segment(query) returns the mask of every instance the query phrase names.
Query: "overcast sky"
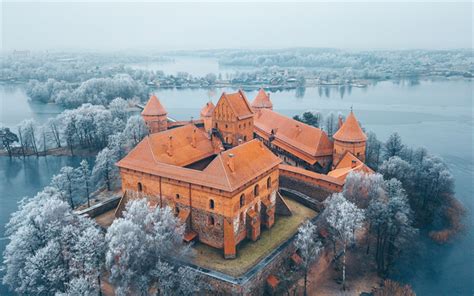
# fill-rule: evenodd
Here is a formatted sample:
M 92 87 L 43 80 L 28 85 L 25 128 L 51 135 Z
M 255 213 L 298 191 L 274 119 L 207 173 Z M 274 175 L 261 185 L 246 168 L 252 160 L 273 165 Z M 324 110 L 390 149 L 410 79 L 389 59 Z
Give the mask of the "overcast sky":
M 280 3 L 235 3 L 231 4 L 217 3 L 116 3 L 8 3 L 2 2 L 2 49 L 7 50 L 17 49 L 42 50 L 82 49 L 93 50 L 122 50 L 126 49 L 159 50 L 227 48 L 274 48 L 303 46 L 308 47 L 329 47 L 359 49 L 399 49 L 422 48 L 435 49 L 472 48 L 472 3 L 300 3 L 296 4 Z

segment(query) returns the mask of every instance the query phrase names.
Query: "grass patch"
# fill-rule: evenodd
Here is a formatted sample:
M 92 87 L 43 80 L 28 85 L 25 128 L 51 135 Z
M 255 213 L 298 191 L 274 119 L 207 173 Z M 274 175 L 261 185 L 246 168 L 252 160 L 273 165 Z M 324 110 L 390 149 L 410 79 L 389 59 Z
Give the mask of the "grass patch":
M 273 250 L 293 235 L 301 224 L 305 220 L 316 216 L 316 212 L 289 198 L 285 198 L 285 200 L 292 211 L 293 215 L 288 217 L 280 216 L 276 217 L 274 226 L 269 230 L 262 230 L 260 238 L 255 243 L 249 240 L 245 240 L 240 243 L 237 248 L 237 258 L 226 260 L 223 257 L 223 250 L 214 248 L 198 242 L 194 247 L 196 252 L 196 256 L 193 261 L 197 265 L 222 272 L 235 277 L 243 274 L 267 255 Z

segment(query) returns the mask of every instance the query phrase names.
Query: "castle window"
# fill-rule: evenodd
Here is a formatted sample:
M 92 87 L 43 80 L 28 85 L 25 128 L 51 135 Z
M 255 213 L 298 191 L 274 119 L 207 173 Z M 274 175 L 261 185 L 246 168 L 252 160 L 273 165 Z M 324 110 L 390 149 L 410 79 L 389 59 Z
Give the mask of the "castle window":
M 245 224 L 244 215 L 244 214 L 242 211 L 240 214 L 240 223 L 241 223 Z
M 258 213 L 258 203 L 256 203 L 254 207 L 254 211 Z
M 208 224 L 211 226 L 214 226 L 215 225 L 215 221 L 214 217 L 210 216 L 209 216 L 208 220 Z
M 240 207 L 242 208 L 245 204 L 245 196 L 243 193 L 240 197 Z
M 218 128 L 218 123 L 216 121 L 215 126 L 215 128 Z
M 270 189 L 271 187 L 271 177 L 268 177 L 267 180 L 267 189 Z
M 178 216 L 180 211 L 181 210 L 177 207 L 176 206 L 175 211 L 176 216 Z
M 210 209 L 214 209 L 215 205 L 214 204 L 214 200 L 212 199 L 210 199 L 209 204 Z
M 259 186 L 257 183 L 254 188 L 254 196 L 258 196 L 259 194 Z
M 226 123 L 225 126 L 226 130 L 228 127 L 228 125 Z
M 142 183 L 140 182 L 138 182 L 137 187 L 138 187 L 138 191 L 141 192 L 143 189 Z
M 176 194 L 176 199 L 179 199 L 180 198 L 180 194 Z
M 244 141 L 247 141 L 247 137 L 245 135 L 243 138 Z

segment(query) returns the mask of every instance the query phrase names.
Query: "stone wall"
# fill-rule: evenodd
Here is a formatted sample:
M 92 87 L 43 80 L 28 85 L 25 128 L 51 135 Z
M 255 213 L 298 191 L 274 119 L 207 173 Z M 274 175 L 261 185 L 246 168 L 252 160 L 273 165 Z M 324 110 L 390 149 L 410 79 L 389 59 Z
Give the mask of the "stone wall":
M 314 199 L 319 202 L 323 202 L 332 192 L 321 187 L 306 183 L 301 181 L 294 178 L 287 177 L 283 176 L 280 176 L 280 187 L 292 189 L 296 190 Z

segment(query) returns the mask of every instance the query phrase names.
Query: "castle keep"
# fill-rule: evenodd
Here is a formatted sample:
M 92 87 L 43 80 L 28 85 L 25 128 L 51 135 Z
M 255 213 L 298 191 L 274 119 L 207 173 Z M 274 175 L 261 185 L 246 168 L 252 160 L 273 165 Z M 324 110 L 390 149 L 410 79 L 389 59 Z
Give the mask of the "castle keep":
M 277 205 L 285 207 L 284 202 L 278 192 L 280 172 L 290 173 L 290 167 L 299 167 L 297 173 L 317 182 L 320 175 L 326 184 L 333 182 L 338 189 L 348 173 L 355 170 L 370 172 L 363 162 L 365 153 L 366 137 L 352 112 L 331 140 L 324 131 L 289 118 L 272 110 L 273 106 L 268 96 L 262 88 L 250 105 L 243 91 L 222 94 L 216 105 L 209 101 L 200 112 L 201 119 L 195 122 L 168 122 L 166 111 L 156 96 L 152 95 L 141 113 L 150 133 L 117 164 L 120 170 L 124 195 L 118 209 L 118 215 L 125 203 L 132 198 L 143 197 L 148 199 L 150 207 L 170 206 L 185 225 L 185 241 L 197 240 L 212 247 L 223 249 L 224 258 L 234 258 L 237 253 L 237 245 L 245 239 L 258 240 L 262 231 L 273 227 Z M 325 176 L 311 171 L 327 173 L 330 168 L 334 169 Z

